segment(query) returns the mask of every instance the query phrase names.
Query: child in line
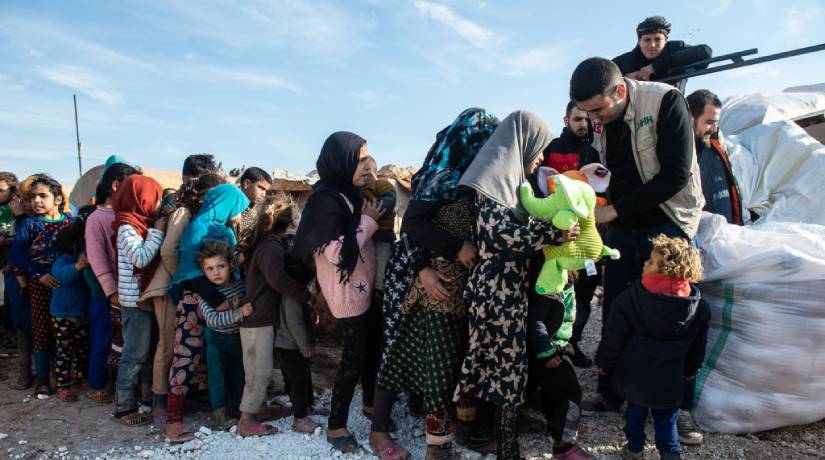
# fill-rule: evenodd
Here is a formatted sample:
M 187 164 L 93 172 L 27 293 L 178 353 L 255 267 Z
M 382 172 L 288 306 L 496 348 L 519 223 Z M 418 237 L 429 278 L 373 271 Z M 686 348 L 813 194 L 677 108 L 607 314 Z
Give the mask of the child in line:
M 528 349 L 530 356 L 529 370 L 530 376 L 530 386 L 539 386 L 541 397 L 541 409 L 547 420 L 553 441 L 553 459 L 583 460 L 595 458 L 580 448 L 576 442 L 581 416 L 581 389 L 571 359 L 574 352 L 569 341 L 571 337 L 576 314 L 575 292 L 571 281 L 562 292 L 551 297 L 538 294 L 531 289 L 528 311 L 527 324 Z
M 227 298 L 227 304 L 215 308 L 201 297 L 198 308 L 207 325 L 205 332 L 209 395 L 215 429 L 228 430 L 238 422 L 233 416 L 237 412 L 243 389 L 244 375 L 241 346 L 238 324 L 253 311 L 251 304 L 240 305 L 245 293 L 243 280 L 236 279 L 232 271 L 236 269 L 231 247 L 226 242 L 218 240 L 206 240 L 199 253 L 198 262 L 207 278 Z
M 141 381 L 146 382 L 151 378 L 151 340 L 154 318 L 152 313 L 138 304 L 141 291 L 145 289 L 158 263 L 157 256 L 164 237 L 167 222 L 165 217 L 156 218 L 162 195 L 162 187 L 151 177 L 140 175 L 131 175 L 122 182 L 113 198 L 113 209 L 117 214 L 111 228 L 116 229 L 118 299 L 122 309 L 123 348 L 116 381 L 115 421 L 126 426 L 134 426 L 146 424 L 151 420 L 139 411 L 135 388 Z
M 87 309 L 89 298 L 88 290 L 82 273 L 88 266 L 88 261 L 82 249 L 82 221 L 76 220 L 74 224 L 61 230 L 57 235 L 56 242 L 59 254 L 52 267 L 52 274 L 60 284 L 53 290 L 50 311 L 55 343 L 55 356 L 53 369 L 57 382 L 57 397 L 65 402 L 77 402 L 77 396 L 72 387 L 82 382 L 86 373 L 88 349 L 87 324 Z
M 12 323 L 10 328 L 4 325 L 3 329 L 13 330 L 18 329 L 14 316 L 19 294 L 19 289 L 8 259 L 8 253 L 16 232 L 17 219 L 10 204 L 14 198 L 16 202 L 18 179 L 12 172 L 0 172 L 0 270 L 3 274 L 2 285 L 0 291 L 3 304 L 3 318 L 0 322 L 4 322 L 7 317 Z M 4 380 L 8 377 L 0 371 L 0 380 Z
M 111 163 L 103 174 L 96 190 L 96 210 L 87 217 L 84 229 L 86 255 L 102 295 L 93 295 L 89 303 L 89 335 L 90 349 L 88 367 L 88 390 L 86 394 L 89 399 L 101 404 L 108 404 L 112 402 L 112 396 L 107 389 L 109 369 L 116 369 L 123 344 L 121 330 L 121 311 L 117 290 L 117 253 L 112 241 L 115 237 L 117 231 L 111 227 L 116 217 L 112 205 L 113 196 L 122 182 L 131 175 L 139 174 L 139 170 L 125 163 Z M 93 287 L 91 292 L 98 293 L 98 287 Z M 88 279 L 87 284 L 94 286 L 93 280 Z
M 295 239 L 294 253 L 299 259 L 315 261 L 318 282 L 332 314 L 336 319 L 335 327 L 343 342 L 342 354 L 334 384 L 328 427 L 327 439 L 336 450 L 350 453 L 360 449 L 360 445 L 346 427 L 349 410 L 356 384 L 360 378 L 363 391 L 363 410 L 368 413 L 372 411 L 377 363 L 368 363 L 367 343 L 370 336 L 380 333 L 381 324 L 371 320 L 369 315 L 375 272 L 375 253 L 372 237 L 378 229 L 377 221 L 384 212 L 380 205 L 364 199 L 362 189 L 371 178 L 366 140 L 355 134 L 347 132 L 336 132 L 329 136 L 322 147 L 316 166 L 320 178 L 305 207 Z
M 51 328 L 50 309 L 52 290 L 60 285 L 51 272 L 52 266 L 57 257 L 57 249 L 55 243 L 57 233 L 72 224 L 73 218 L 64 211 L 65 204 L 62 188 L 59 182 L 47 175 L 39 174 L 32 180 L 29 192 L 32 216 L 24 220 L 18 228 L 11 250 L 11 258 L 14 263 L 28 278 L 27 292 L 32 318 L 32 349 L 34 353 L 36 377 L 35 394 L 42 395 L 49 395 L 50 353 L 53 337 Z
M 619 393 L 627 402 L 624 431 L 628 441 L 623 450 L 625 459 L 642 459 L 645 441 L 644 427 L 648 413 L 652 412 L 655 429 L 655 443 L 662 459 L 680 459 L 682 451 L 677 430 L 677 423 L 685 379 L 694 379 L 703 361 L 711 311 L 694 284 L 702 279 L 702 266 L 698 251 L 685 240 L 659 235 L 652 240 L 652 249 L 649 259 L 645 262 L 641 281 L 633 284 L 614 301 L 597 352 L 595 362 L 601 375 L 611 375 L 611 380 Z
M 247 298 L 254 307 L 253 313 L 241 324 L 241 338 L 246 379 L 241 407 L 241 417 L 237 430 L 242 436 L 271 434 L 277 431 L 274 427 L 260 423 L 257 416 L 264 404 L 273 363 L 273 344 L 282 369 L 289 381 L 294 418 L 293 427 L 294 431 L 311 432 L 319 425 L 308 416 L 312 396 L 312 385 L 307 361 L 313 350 L 310 336 L 300 321 L 300 311 L 309 303 L 310 295 L 306 284 L 315 273 L 293 275 L 288 269 L 287 247 L 283 238 L 285 232 L 293 223 L 295 208 L 284 194 L 274 194 L 266 197 L 260 206 L 259 218 L 247 259 L 249 263 L 246 284 Z M 281 318 L 276 338 L 274 326 Z
M 379 304 L 382 302 L 384 289 L 384 274 L 392 249 L 392 245 L 395 241 L 395 222 L 396 214 L 395 210 L 397 198 L 396 190 L 390 181 L 384 178 L 377 178 L 377 164 L 374 158 L 370 156 L 368 160 L 370 171 L 370 177 L 368 182 L 363 188 L 365 200 L 377 200 L 385 211 L 378 221 L 379 230 L 374 234 L 373 239 L 376 254 L 374 290 Z

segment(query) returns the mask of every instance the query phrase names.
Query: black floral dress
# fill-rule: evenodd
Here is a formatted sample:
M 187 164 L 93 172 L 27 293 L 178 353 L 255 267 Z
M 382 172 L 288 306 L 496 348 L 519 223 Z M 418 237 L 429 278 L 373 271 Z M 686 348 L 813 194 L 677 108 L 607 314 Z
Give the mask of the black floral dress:
M 526 323 L 529 282 L 528 273 L 529 260 L 537 249 L 557 243 L 562 233 L 551 224 L 529 217 L 524 224 L 508 209 L 481 195 L 476 198 L 476 236 L 480 262 L 471 271 L 467 288 L 469 329 L 469 347 L 461 368 L 458 384 L 454 394 L 455 402 L 464 397 L 475 397 L 503 406 L 514 406 L 522 403 L 528 374 L 528 358 L 526 340 Z

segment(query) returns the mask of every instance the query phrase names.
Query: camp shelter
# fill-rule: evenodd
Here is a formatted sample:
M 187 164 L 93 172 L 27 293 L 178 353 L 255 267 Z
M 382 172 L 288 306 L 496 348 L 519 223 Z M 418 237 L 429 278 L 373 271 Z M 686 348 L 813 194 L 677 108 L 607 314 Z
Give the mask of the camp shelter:
M 102 174 L 103 165 L 99 165 L 90 169 L 79 178 L 73 186 L 63 187 L 66 191 L 70 190 L 69 199 L 70 203 L 77 208 L 84 206 L 93 202 L 95 191 Z M 181 183 L 181 173 L 178 171 L 172 171 L 150 168 L 141 168 L 144 175 L 151 177 L 158 181 L 163 188 L 171 188 L 178 189 Z

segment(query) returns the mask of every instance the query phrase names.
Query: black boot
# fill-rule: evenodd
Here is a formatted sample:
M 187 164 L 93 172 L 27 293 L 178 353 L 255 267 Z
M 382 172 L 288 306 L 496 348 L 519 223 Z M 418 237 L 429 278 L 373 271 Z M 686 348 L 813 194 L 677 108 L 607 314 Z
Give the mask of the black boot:
M 31 339 L 25 332 L 17 330 L 17 337 L 18 363 L 18 378 L 16 383 L 12 385 L 12 388 L 16 390 L 26 390 L 32 386 L 31 357 Z

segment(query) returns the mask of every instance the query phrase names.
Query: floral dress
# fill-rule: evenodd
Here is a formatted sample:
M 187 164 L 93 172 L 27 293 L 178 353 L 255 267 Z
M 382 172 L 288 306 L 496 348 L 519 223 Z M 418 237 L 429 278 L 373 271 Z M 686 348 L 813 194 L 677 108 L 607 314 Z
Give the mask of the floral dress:
M 530 217 L 522 224 L 509 209 L 481 195 L 476 198 L 476 236 L 480 262 L 471 270 L 467 290 L 469 305 L 468 317 L 470 326 L 469 347 L 462 365 L 458 383 L 453 399 L 457 401 L 463 397 L 474 397 L 494 403 L 499 406 L 513 407 L 523 402 L 528 372 L 528 357 L 526 339 L 526 326 L 529 283 L 528 272 L 529 260 L 537 249 L 557 243 L 562 233 L 550 224 Z

